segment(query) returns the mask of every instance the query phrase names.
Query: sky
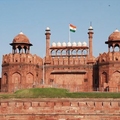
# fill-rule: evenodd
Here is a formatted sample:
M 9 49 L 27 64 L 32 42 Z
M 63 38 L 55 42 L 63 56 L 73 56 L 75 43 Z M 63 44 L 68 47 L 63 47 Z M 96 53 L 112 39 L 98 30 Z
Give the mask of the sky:
M 46 43 L 45 38 L 45 30 L 48 26 L 49 27 L 51 31 L 51 37 L 50 42 L 57 42 L 66 42 L 67 44 L 69 37 L 69 25 L 70 23 L 76 26 L 78 30 L 74 33 L 70 33 L 71 42 L 84 42 L 84 41 L 88 43 L 88 36 L 87 32 L 91 22 L 94 30 L 93 41 L 93 54 L 96 58 L 100 53 L 106 52 L 108 51 L 108 47 L 105 43 L 105 41 L 107 41 L 110 34 L 117 29 L 120 30 L 120 0 L 0 0 L 0 42 L 1 40 L 0 47 L 0 64 L 2 64 L 2 56 L 6 54 L 12 53 L 12 47 L 8 44 L 12 42 L 14 37 L 20 33 L 21 31 L 28 37 L 30 41 L 33 45 L 31 48 L 31 54 L 36 54 L 41 57 L 45 56 L 45 47 Z

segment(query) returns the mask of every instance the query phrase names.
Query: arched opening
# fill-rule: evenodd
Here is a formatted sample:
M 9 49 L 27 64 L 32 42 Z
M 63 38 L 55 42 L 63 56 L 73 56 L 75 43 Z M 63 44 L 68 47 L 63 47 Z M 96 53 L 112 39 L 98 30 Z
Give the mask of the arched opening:
M 87 55 L 87 50 L 85 48 L 83 51 L 83 55 Z
M 119 47 L 119 45 L 117 43 L 114 48 L 114 51 L 117 52 L 120 50 Z
M 72 55 L 76 55 L 76 53 L 77 55 L 76 50 L 72 50 Z
M 21 53 L 22 53 L 21 48 L 22 50 L 21 46 L 18 46 L 18 52 Z
M 61 50 L 57 50 L 56 53 L 57 51 L 57 55 L 61 55 Z
M 52 56 L 55 56 L 56 55 L 56 51 L 54 50 L 52 50 L 51 53 Z
M 23 53 L 27 53 L 27 48 L 28 47 L 24 46 L 24 50 Z
M 109 51 L 112 52 L 113 52 L 113 49 L 112 44 L 109 48 Z
M 12 51 L 13 54 L 17 53 L 16 52 L 16 48 L 17 47 L 13 46 Z
M 78 50 L 77 53 L 79 55 L 81 55 L 81 50 Z
M 66 50 L 63 50 L 61 51 L 63 56 L 66 55 Z

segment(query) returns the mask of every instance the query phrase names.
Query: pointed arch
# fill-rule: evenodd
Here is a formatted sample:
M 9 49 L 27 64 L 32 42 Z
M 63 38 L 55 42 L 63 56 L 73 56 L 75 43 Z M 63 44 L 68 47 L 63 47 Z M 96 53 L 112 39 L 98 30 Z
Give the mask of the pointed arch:
M 34 77 L 32 73 L 28 72 L 30 73 L 27 73 L 26 78 L 26 83 L 33 83 L 34 81 L 33 82 Z
M 117 70 L 113 72 L 113 74 L 117 72 L 120 73 L 120 70 Z
M 12 74 L 12 83 L 19 84 L 21 83 L 21 74 L 17 72 L 16 72 Z
M 110 78 L 112 79 L 110 79 L 111 83 L 111 86 L 114 87 L 118 87 L 118 86 L 120 83 L 120 71 L 118 70 L 117 70 L 114 72 L 113 73 Z
M 102 81 L 103 85 L 104 83 L 108 83 L 107 73 L 105 72 L 103 72 L 102 75 Z
M 3 84 L 8 84 L 8 77 L 7 73 L 4 73 L 3 78 Z

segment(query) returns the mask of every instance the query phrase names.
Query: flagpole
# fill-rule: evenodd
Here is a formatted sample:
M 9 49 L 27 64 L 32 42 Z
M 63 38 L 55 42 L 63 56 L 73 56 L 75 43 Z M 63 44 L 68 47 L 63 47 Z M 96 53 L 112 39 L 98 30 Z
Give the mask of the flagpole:
M 70 27 L 69 29 L 69 38 L 68 42 L 70 42 Z M 70 24 L 68 25 L 70 26 Z
M 72 41 L 70 39 L 70 28 L 69 29 L 69 38 L 68 42 Z M 70 55 L 70 49 L 68 52 L 68 55 Z M 70 26 L 70 25 L 69 23 L 69 28 Z

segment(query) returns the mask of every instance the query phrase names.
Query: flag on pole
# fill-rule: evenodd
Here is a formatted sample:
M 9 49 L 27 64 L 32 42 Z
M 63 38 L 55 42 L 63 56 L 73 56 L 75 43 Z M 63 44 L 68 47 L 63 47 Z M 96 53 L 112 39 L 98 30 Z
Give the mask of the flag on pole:
M 76 30 L 76 26 L 75 26 L 71 24 L 70 23 L 69 28 L 71 32 L 75 32 Z

